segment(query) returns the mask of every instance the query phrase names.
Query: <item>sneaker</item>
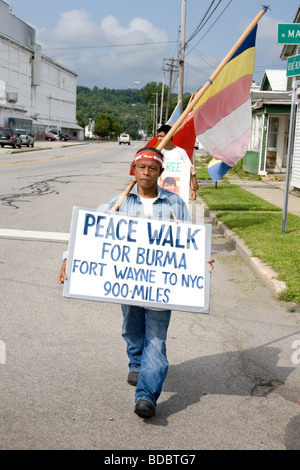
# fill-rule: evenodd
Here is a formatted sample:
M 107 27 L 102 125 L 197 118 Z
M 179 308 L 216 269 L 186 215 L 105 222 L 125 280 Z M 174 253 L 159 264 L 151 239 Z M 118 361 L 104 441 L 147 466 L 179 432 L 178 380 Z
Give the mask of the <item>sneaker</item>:
M 150 401 L 142 399 L 141 399 L 136 402 L 134 413 L 135 412 L 139 417 L 144 418 L 150 418 L 155 416 L 155 407 Z
M 137 384 L 139 372 L 137 371 L 131 371 L 133 372 L 129 372 L 128 376 L 127 381 L 130 385 L 136 386 Z

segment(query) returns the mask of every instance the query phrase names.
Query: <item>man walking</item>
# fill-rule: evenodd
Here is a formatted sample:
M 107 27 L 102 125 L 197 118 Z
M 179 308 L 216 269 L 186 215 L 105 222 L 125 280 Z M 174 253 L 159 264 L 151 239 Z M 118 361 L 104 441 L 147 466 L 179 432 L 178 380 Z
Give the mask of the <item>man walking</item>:
M 135 413 L 142 418 L 149 418 L 155 415 L 157 399 L 159 398 L 168 369 L 168 362 L 166 354 L 166 344 L 167 332 L 170 320 L 171 311 L 166 309 L 145 308 L 134 305 L 122 305 L 123 319 L 122 335 L 127 344 L 127 352 L 129 360 L 129 372 L 127 380 L 130 385 L 136 386 L 135 395 Z M 131 216 L 144 216 L 182 221 L 191 221 L 188 210 L 183 200 L 177 195 L 159 186 L 158 179 L 163 171 L 163 154 L 158 150 L 151 147 L 146 147 L 137 152 L 131 166 L 136 182 L 129 194 L 119 207 L 119 212 Z M 57 279 L 58 283 L 63 283 L 66 278 L 66 255 Z M 118 195 L 102 208 L 104 211 L 112 209 L 119 197 Z M 213 260 L 208 260 L 212 269 Z

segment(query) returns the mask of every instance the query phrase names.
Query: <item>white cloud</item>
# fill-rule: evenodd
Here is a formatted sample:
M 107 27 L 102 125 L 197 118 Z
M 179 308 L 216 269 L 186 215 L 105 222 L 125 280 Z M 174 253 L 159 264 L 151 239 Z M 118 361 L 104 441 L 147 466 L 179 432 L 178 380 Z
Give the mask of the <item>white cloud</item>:
M 150 40 L 154 42 L 165 41 L 169 41 L 166 33 L 156 28 L 147 20 L 140 18 L 134 18 L 129 24 L 128 28 L 121 27 L 117 19 L 113 16 L 109 15 L 102 20 L 101 25 L 101 29 L 107 38 L 113 40 L 122 38 L 126 40 L 134 35 L 135 36 L 139 37 L 143 36 L 145 40 L 146 39 Z
M 51 31 L 41 30 L 37 31 L 37 40 L 44 48 L 43 52 L 50 57 L 76 72 L 78 76 L 78 84 L 92 86 L 119 88 L 128 88 L 132 86 L 134 81 L 138 80 L 142 82 L 141 86 L 152 80 L 161 80 L 163 60 L 166 54 L 168 37 L 165 31 L 155 28 L 149 21 L 142 18 L 133 18 L 126 27 L 120 25 L 119 21 L 112 15 L 107 16 L 97 23 L 86 10 L 74 10 L 60 14 L 55 28 Z M 150 42 L 150 45 L 137 45 Z M 156 77 L 160 71 L 161 77 Z
M 87 44 L 94 41 L 98 36 L 101 31 L 100 27 L 92 21 L 91 16 L 84 10 L 74 10 L 72 11 L 64 12 L 60 14 L 56 28 L 52 31 L 52 37 L 53 41 L 63 44 L 78 44 L 80 43 Z
M 267 16 L 261 20 L 261 24 L 258 25 L 258 29 L 257 38 L 260 40 L 266 41 L 275 42 L 277 37 L 277 33 L 278 23 L 280 23 L 280 21 L 274 18 Z

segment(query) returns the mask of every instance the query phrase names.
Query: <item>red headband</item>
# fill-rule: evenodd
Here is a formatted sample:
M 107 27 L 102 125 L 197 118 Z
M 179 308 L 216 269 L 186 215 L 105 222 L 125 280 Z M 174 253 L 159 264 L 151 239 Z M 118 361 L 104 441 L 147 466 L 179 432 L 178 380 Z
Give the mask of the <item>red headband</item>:
M 158 164 L 158 165 L 162 167 L 163 163 L 163 158 L 158 154 L 154 151 L 145 149 L 143 149 L 135 155 L 135 157 L 131 165 L 130 170 L 130 175 L 134 175 L 133 168 L 135 164 L 143 161 L 144 162 L 154 162 Z

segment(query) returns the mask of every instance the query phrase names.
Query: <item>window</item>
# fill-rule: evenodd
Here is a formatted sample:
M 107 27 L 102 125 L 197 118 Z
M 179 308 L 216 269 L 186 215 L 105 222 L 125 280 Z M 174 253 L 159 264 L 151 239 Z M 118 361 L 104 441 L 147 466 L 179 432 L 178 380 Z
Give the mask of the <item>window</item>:
M 57 69 L 57 73 L 56 80 L 57 85 L 60 86 L 61 84 L 61 70 Z
M 277 140 L 279 125 L 279 117 L 270 117 L 269 120 L 268 142 L 268 148 L 272 148 L 277 149 Z
M 263 116 L 261 115 L 259 116 L 254 116 L 252 119 L 252 130 L 251 135 L 250 148 L 249 149 L 253 151 L 259 151 L 261 142 L 261 136 L 262 130 L 261 128 L 263 120 Z

